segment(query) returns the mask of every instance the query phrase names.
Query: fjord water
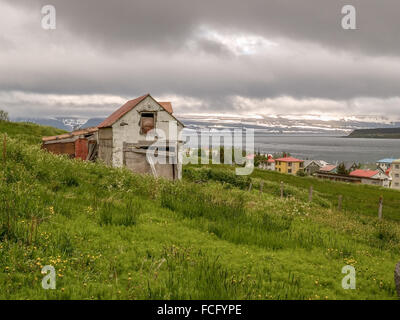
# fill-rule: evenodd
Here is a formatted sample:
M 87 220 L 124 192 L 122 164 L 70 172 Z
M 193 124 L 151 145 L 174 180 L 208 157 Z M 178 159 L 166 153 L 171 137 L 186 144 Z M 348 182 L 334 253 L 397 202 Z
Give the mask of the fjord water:
M 342 136 L 338 136 L 318 134 L 270 134 L 255 130 L 254 139 L 254 148 L 256 152 L 275 154 L 274 153 L 288 152 L 293 156 L 304 159 L 324 160 L 333 163 L 344 161 L 354 161 L 358 163 L 374 163 L 378 160 L 385 158 L 400 158 L 400 139 L 379 139 L 357 138 L 347 138 Z M 192 148 L 197 148 L 197 143 L 200 142 L 200 138 L 191 140 L 191 136 L 195 135 L 195 131 L 184 130 L 184 139 L 188 142 L 186 146 Z M 210 141 L 208 145 L 203 142 L 201 147 L 209 147 L 211 144 L 211 138 L 212 134 L 210 134 Z M 246 139 L 243 137 L 243 145 Z
M 334 163 L 338 161 L 353 161 L 363 163 L 372 163 L 384 158 L 400 158 L 400 139 L 380 139 L 350 138 L 331 136 L 307 135 L 308 136 L 297 135 L 271 135 L 259 134 L 255 133 L 255 150 L 264 153 L 288 152 L 293 156 L 303 159 L 319 159 Z

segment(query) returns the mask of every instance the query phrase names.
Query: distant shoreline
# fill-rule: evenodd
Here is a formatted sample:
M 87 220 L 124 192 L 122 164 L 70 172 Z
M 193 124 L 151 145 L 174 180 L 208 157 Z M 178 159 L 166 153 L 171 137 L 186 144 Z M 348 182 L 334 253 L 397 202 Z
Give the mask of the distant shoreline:
M 379 128 L 375 129 L 357 129 L 353 131 L 350 135 L 346 136 L 346 138 L 360 138 L 381 139 L 400 139 L 400 128 Z

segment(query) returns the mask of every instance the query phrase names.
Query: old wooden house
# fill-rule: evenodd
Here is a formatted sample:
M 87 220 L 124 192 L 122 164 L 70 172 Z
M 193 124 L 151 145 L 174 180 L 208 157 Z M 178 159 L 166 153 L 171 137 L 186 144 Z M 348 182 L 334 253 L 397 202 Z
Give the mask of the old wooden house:
M 118 167 L 125 166 L 134 172 L 151 174 L 157 177 L 161 176 L 171 180 L 180 179 L 182 174 L 182 166 L 179 155 L 182 148 L 182 143 L 179 139 L 179 135 L 184 126 L 180 121 L 173 116 L 172 106 L 170 102 L 158 102 L 149 94 L 147 94 L 127 102 L 113 113 L 95 128 L 86 129 L 59 136 L 43 138 L 43 148 L 56 153 L 67 153 L 71 156 L 87 160 L 99 159 L 110 166 Z M 79 148 L 88 149 L 83 153 L 79 153 Z M 149 157 L 149 147 L 152 151 L 153 157 Z M 164 161 L 156 161 L 163 156 Z M 153 148 L 156 142 L 157 147 Z

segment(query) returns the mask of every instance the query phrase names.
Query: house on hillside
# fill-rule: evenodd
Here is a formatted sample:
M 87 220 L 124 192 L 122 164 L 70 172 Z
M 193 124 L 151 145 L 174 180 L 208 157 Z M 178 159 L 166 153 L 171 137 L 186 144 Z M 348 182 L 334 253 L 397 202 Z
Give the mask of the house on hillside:
M 349 176 L 354 177 L 361 178 L 361 183 L 364 184 L 374 185 L 386 187 L 390 187 L 391 182 L 391 178 L 387 175 L 379 170 L 366 170 L 359 169 L 352 171 L 349 175 Z
M 348 172 L 351 172 L 359 168 L 359 165 L 357 163 L 349 161 L 345 162 L 343 162 L 345 170 Z
M 185 126 L 173 116 L 172 106 L 170 102 L 158 102 L 149 94 L 147 94 L 127 102 L 113 113 L 95 128 L 90 129 L 91 139 L 93 146 L 81 140 L 81 144 L 87 148 L 87 152 L 80 159 L 88 160 L 99 159 L 110 166 L 119 167 L 125 166 L 132 171 L 139 173 L 148 173 L 157 177 L 161 176 L 171 180 L 180 179 L 182 174 L 182 166 L 180 154 L 182 150 L 182 143 L 179 139 L 179 134 Z M 61 136 L 43 138 L 43 148 L 53 152 L 55 148 L 60 153 L 67 153 L 76 158 L 76 146 L 73 153 L 72 146 L 64 147 L 49 147 L 49 138 L 62 145 L 69 139 L 85 135 L 85 128 L 82 133 L 74 132 Z
M 396 159 L 390 158 L 387 158 L 379 160 L 376 163 L 377 167 L 381 169 L 384 173 L 385 172 L 389 169 L 394 161 L 396 161 Z
M 275 159 L 275 167 L 276 171 L 283 173 L 295 175 L 301 170 L 303 170 L 304 166 L 304 164 L 303 166 L 304 161 L 296 158 L 290 157 L 285 157 L 281 158 Z
M 261 169 L 275 171 L 275 161 L 272 156 L 273 155 L 267 155 L 266 159 L 260 162 L 259 168 Z
M 392 162 L 391 171 L 392 183 L 391 187 L 394 189 L 396 189 L 400 190 L 400 159 L 399 159 Z
M 322 160 L 305 160 L 304 163 L 304 170 L 305 174 L 309 175 L 313 175 L 314 173 L 318 171 L 325 166 L 329 164 L 328 163 Z

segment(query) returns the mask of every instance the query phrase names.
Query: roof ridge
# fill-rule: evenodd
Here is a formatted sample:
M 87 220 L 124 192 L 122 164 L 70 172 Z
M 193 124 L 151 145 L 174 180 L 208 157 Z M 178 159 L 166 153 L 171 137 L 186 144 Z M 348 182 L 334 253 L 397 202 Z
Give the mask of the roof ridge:
M 144 100 L 146 98 L 150 96 L 149 92 L 148 94 L 143 95 L 134 99 L 129 100 L 119 108 L 115 111 L 102 122 L 98 125 L 98 128 L 103 128 L 111 126 L 114 123 L 118 120 L 124 115 L 128 112 L 135 108 L 137 104 Z

